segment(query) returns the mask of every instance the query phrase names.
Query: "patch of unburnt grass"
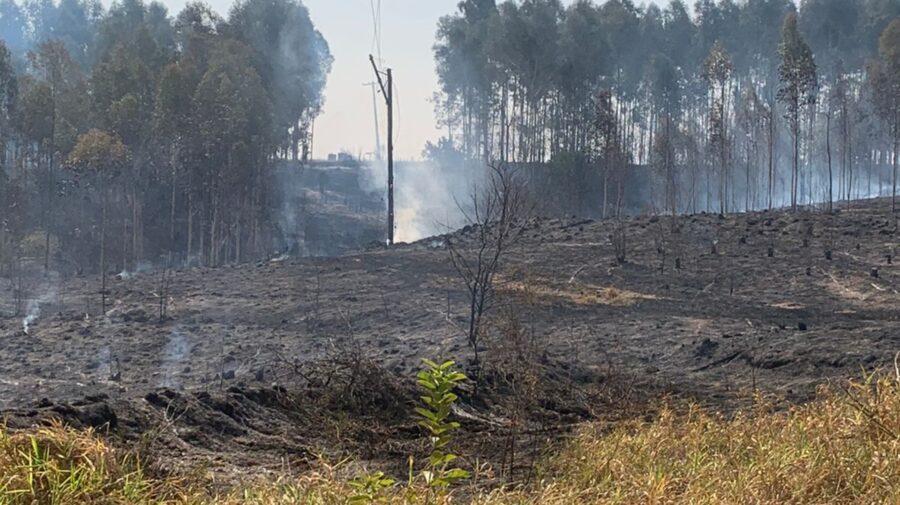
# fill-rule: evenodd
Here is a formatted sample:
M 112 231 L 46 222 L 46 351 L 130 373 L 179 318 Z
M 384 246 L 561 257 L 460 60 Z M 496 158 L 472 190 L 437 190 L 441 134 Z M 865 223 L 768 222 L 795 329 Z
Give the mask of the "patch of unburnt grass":
M 460 490 L 435 495 L 422 481 L 401 475 L 379 476 L 387 483 L 361 503 L 473 503 L 483 505 L 527 504 L 740 503 L 895 503 L 900 497 L 900 373 L 874 375 L 838 388 L 820 389 L 817 401 L 778 412 L 760 395 L 755 409 L 727 417 L 695 407 L 664 407 L 651 419 L 642 418 L 618 423 L 614 428 L 588 422 L 537 465 L 537 475 L 527 483 L 492 489 L 480 488 L 479 468 Z M 78 503 L 107 504 L 323 504 L 347 503 L 360 494 L 338 466 L 319 465 L 299 476 L 261 478 L 224 490 L 210 486 L 209 476 L 201 473 L 188 476 L 149 475 L 142 466 L 144 455 L 111 447 L 96 432 L 72 430 L 57 424 L 35 430 L 15 433 L 0 431 L 0 503 L 13 505 Z

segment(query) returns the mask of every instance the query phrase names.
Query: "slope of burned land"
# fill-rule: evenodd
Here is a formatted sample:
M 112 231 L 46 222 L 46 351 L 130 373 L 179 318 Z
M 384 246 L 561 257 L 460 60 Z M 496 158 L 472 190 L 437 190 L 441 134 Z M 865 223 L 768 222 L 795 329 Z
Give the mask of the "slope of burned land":
M 307 426 L 317 401 L 292 396 L 296 384 L 342 384 L 342 395 L 360 383 L 393 388 L 390 394 L 341 411 L 343 416 L 386 416 L 407 410 L 409 378 L 423 357 L 452 358 L 465 364 L 472 358 L 464 336 L 466 295 L 450 261 L 446 236 L 331 258 L 288 259 L 230 268 L 172 271 L 166 288 L 160 271 L 113 281 L 109 312 L 99 318 L 96 278 L 65 281 L 26 335 L 20 316 L 0 318 L 0 404 L 23 423 L 51 411 L 91 426 L 108 423 L 110 415 L 140 434 L 152 418 L 160 422 L 210 424 L 216 438 L 229 433 L 246 447 L 306 447 L 317 430 L 292 432 L 292 405 L 305 404 Z M 795 401 L 809 398 L 822 381 L 854 376 L 889 363 L 900 348 L 900 273 L 896 267 L 897 221 L 884 202 L 866 201 L 831 215 L 817 212 L 761 212 L 724 217 L 709 215 L 634 218 L 624 222 L 627 251 L 625 262 L 617 262 L 611 240 L 617 224 L 600 221 L 531 219 L 521 240 L 509 254 L 498 283 L 498 307 L 492 317 L 510 313 L 526 330 L 559 387 L 586 391 L 614 377 L 634 391 L 665 391 L 725 409 L 755 387 Z M 542 405 L 560 423 L 592 416 L 591 395 L 586 392 L 579 405 L 561 405 L 573 398 L 554 390 Z M 415 439 L 409 420 L 387 422 L 396 437 L 371 432 L 361 438 Z M 172 415 L 181 405 L 200 405 L 213 421 Z M 505 342 L 497 338 L 486 341 L 488 360 L 506 352 Z M 475 235 L 470 227 L 451 235 L 455 243 L 472 244 Z M 348 371 L 361 364 L 381 376 L 367 378 Z M 168 293 L 167 317 L 159 318 L 160 293 Z M 206 440 L 198 445 L 214 453 L 220 442 Z M 269 420 L 256 427 L 250 420 L 255 412 Z M 179 439 L 189 445 L 208 435 L 199 434 Z

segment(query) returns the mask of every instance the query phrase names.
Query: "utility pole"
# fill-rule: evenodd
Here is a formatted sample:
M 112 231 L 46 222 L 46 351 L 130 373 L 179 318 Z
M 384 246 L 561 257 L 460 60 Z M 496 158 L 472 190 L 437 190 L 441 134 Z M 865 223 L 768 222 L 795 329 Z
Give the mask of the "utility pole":
M 377 92 L 375 87 L 377 83 L 373 81 L 372 82 L 364 83 L 363 86 L 371 87 L 373 104 L 375 137 L 375 157 L 378 161 L 382 161 L 382 157 L 379 122 L 377 108 L 377 100 L 376 96 Z
M 386 102 L 387 108 L 387 143 L 388 187 L 388 245 L 393 245 L 394 241 L 394 182 L 393 159 L 393 88 L 392 70 L 388 68 L 384 74 L 386 77 L 386 87 L 382 77 L 382 73 L 378 68 L 372 55 L 370 55 L 370 60 L 379 85 Z

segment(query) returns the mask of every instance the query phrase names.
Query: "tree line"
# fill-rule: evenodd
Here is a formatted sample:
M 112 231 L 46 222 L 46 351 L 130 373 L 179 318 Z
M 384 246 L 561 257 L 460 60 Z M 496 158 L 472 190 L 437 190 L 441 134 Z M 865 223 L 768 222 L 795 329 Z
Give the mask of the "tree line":
M 801 0 L 799 7 L 789 0 L 697 0 L 691 12 L 682 0 L 637 8 L 630 0 L 580 0 L 566 7 L 558 0 L 463 0 L 456 12 L 440 19 L 433 51 L 441 88 L 433 99 L 443 139 L 426 147 L 426 155 L 441 159 L 496 160 L 540 169 L 543 207 L 561 211 L 609 216 L 627 210 L 682 212 L 726 212 L 828 202 L 896 193 L 900 79 L 900 0 Z
M 160 3 L 128 0 L 113 3 L 107 11 L 95 0 L 33 0 L 21 5 L 12 0 L 0 0 L 0 270 L 10 271 L 22 259 L 41 262 L 44 268 L 91 272 L 112 267 L 128 271 L 149 260 L 211 265 L 251 260 L 269 253 L 276 235 L 271 215 L 275 210 L 272 172 L 278 159 L 306 159 L 310 154 L 311 124 L 323 106 L 323 90 L 332 60 L 326 40 L 315 28 L 301 0 L 238 0 L 224 18 L 201 2 L 190 3 L 174 17 Z

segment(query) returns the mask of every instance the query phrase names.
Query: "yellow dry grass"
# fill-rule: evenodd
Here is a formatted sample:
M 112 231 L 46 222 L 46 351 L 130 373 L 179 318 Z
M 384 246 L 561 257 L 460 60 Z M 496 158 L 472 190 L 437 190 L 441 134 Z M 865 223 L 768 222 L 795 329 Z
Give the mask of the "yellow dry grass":
M 757 410 L 728 419 L 692 407 L 680 413 L 666 408 L 653 422 L 633 421 L 606 433 L 588 424 L 541 466 L 539 483 L 527 487 L 486 491 L 469 490 L 465 496 L 432 497 L 419 486 L 400 485 L 384 493 L 379 503 L 437 504 L 472 503 L 480 505 L 665 504 L 900 504 L 900 382 L 894 376 L 854 383 L 841 393 L 822 392 L 819 400 L 786 412 L 771 412 L 761 400 Z M 113 450 L 94 434 L 55 426 L 34 432 L 0 435 L 0 504 L 18 505 L 71 504 L 275 505 L 290 504 L 347 504 L 353 492 L 349 485 L 327 469 L 292 479 L 260 482 L 222 494 L 213 493 L 202 479 L 155 479 L 144 475 L 138 457 Z
M 502 293 L 512 294 L 527 297 L 538 303 L 545 303 L 557 301 L 563 301 L 578 305 L 595 305 L 628 306 L 644 300 L 653 300 L 658 298 L 654 295 L 642 293 L 614 287 L 606 287 L 580 283 L 571 283 L 557 286 L 545 279 L 537 278 L 532 278 L 526 281 L 509 281 L 498 278 L 497 289 Z
M 604 435 L 587 428 L 550 461 L 547 472 L 554 477 L 536 489 L 500 494 L 479 503 L 488 504 L 536 503 L 634 504 L 900 504 L 900 389 L 896 380 L 884 380 L 855 384 L 844 394 L 823 393 L 820 400 L 785 413 L 771 413 L 763 409 L 727 421 L 694 408 L 680 415 L 665 409 L 653 424 L 631 423 Z

